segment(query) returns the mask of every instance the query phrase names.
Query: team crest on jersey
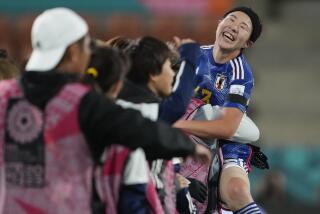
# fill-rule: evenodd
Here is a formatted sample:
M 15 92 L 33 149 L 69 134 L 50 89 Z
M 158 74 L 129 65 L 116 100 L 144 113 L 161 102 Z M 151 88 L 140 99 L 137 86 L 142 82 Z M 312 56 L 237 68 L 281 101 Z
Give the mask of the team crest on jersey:
M 221 90 L 224 88 L 226 80 L 227 80 L 227 77 L 221 74 L 217 74 L 215 81 L 215 87 L 216 89 Z

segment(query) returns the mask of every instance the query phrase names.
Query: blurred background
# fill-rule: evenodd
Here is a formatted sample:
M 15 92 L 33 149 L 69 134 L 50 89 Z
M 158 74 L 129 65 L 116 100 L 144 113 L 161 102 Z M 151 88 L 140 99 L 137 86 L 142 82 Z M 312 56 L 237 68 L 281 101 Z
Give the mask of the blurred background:
M 212 44 L 215 37 L 215 30 L 219 19 L 225 11 L 237 5 L 245 5 L 253 8 L 262 16 L 264 28 L 263 35 L 246 54 L 254 71 L 255 79 L 255 87 L 249 113 L 261 130 L 261 139 L 258 143 L 264 150 L 269 157 L 271 169 L 267 171 L 254 169 L 250 176 L 253 192 L 255 197 L 268 213 L 319 213 L 320 203 L 320 145 L 318 141 L 320 130 L 320 86 L 319 82 L 320 78 L 320 28 L 318 22 L 320 18 L 320 1 L 316 0 L 185 0 L 52 0 L 0 0 L 0 47 L 8 50 L 9 56 L 22 66 L 28 58 L 31 50 L 30 29 L 35 16 L 45 9 L 58 6 L 67 6 L 79 12 L 88 21 L 91 33 L 93 37 L 106 40 L 116 36 L 123 36 L 134 38 L 145 35 L 151 35 L 166 40 L 171 40 L 173 36 L 193 38 L 201 44 Z

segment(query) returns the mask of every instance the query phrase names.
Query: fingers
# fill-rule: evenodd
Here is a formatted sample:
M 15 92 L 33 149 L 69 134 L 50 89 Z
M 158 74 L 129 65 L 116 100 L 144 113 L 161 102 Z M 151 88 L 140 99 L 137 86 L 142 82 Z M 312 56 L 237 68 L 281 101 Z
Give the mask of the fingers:
M 179 183 L 180 188 L 187 188 L 189 186 L 190 182 L 190 181 L 181 175 L 182 174 L 176 173 L 176 176 L 177 180 Z
M 174 35 L 173 39 L 176 46 L 176 47 L 180 47 L 181 43 L 181 39 L 179 37 L 175 36 Z
M 182 127 L 183 121 L 183 120 L 180 120 L 176 121 L 172 126 L 175 128 L 179 128 L 180 130 L 183 126 Z
M 211 154 L 210 150 L 203 146 L 202 145 L 196 144 L 195 154 L 195 158 L 199 159 L 200 161 L 201 162 L 205 164 L 209 164 L 211 160 Z
M 191 43 L 195 43 L 195 41 L 189 38 L 181 39 L 179 37 L 175 36 L 174 35 L 173 39 L 176 47 L 179 47 L 184 44 Z
M 191 43 L 195 43 L 195 41 L 189 38 L 185 38 L 187 39 L 182 39 L 181 42 L 183 44 Z

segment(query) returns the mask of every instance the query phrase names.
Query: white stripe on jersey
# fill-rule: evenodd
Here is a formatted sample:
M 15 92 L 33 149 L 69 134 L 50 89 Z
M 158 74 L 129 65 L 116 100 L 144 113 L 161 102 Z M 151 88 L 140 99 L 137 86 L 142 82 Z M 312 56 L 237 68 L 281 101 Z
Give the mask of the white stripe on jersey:
M 184 73 L 185 64 L 186 66 L 186 61 L 183 61 L 180 66 L 178 73 L 177 72 L 175 83 L 173 87 L 172 92 L 175 92 L 177 88 L 180 83 L 180 79 L 182 75 L 183 71 Z
M 242 65 L 241 67 L 242 63 L 242 61 L 240 64 L 240 60 L 242 60 L 238 57 L 235 59 L 238 65 L 239 69 L 239 79 L 244 79 L 242 77 L 245 75 L 243 74 L 244 72 Z
M 237 73 L 236 79 L 240 79 L 240 75 L 241 71 L 239 67 L 239 65 L 237 59 L 237 57 L 234 62 L 235 62 Z
M 231 59 L 230 63 L 232 67 L 232 71 L 233 73 L 232 78 L 232 82 L 235 78 L 236 74 L 235 65 L 234 67 L 234 63 Z
M 241 75 L 241 79 L 244 79 L 244 70 L 242 61 L 241 57 L 238 57 L 238 59 L 240 63 L 240 67 L 242 71 Z
M 195 74 L 197 75 L 199 71 L 199 65 L 196 69 Z
M 232 65 L 233 73 L 232 80 L 237 79 L 244 79 L 244 70 L 242 61 L 241 57 L 238 57 L 230 61 L 231 67 Z

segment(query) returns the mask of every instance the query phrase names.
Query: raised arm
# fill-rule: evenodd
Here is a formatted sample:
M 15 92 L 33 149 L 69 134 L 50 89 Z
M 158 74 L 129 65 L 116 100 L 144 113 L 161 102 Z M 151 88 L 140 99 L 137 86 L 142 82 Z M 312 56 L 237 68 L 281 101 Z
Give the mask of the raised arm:
M 195 87 L 194 82 L 197 64 L 199 63 L 200 49 L 199 45 L 190 39 L 180 40 L 176 37 L 176 42 L 179 47 L 180 45 L 179 52 L 181 57 L 182 63 L 176 78 L 176 82 L 173 88 L 171 95 L 161 102 L 159 110 L 159 119 L 160 119 L 171 124 L 180 118 L 185 112 L 187 106 L 189 102 L 193 95 L 193 91 Z
M 102 95 L 92 92 L 90 92 L 81 100 L 79 116 L 81 129 L 84 133 L 89 143 L 90 148 L 96 158 L 101 154 L 105 147 L 114 143 L 123 145 L 128 147 L 131 149 L 135 149 L 139 147 L 143 148 L 150 159 L 157 158 L 162 158 L 167 159 L 176 156 L 184 157 L 195 153 L 195 145 L 183 134 L 179 130 L 171 128 L 169 125 L 161 122 L 152 122 L 151 120 L 143 118 L 139 112 L 131 109 L 123 109 L 110 100 L 108 100 Z

